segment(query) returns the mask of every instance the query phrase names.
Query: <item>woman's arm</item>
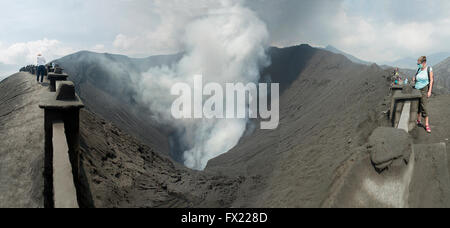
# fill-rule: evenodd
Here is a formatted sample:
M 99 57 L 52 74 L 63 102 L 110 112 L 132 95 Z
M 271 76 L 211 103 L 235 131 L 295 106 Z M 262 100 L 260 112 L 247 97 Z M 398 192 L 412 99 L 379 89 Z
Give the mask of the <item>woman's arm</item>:
M 434 72 L 430 72 L 430 80 L 429 84 L 430 82 L 429 86 L 428 97 L 431 97 L 432 93 L 433 86 L 434 82 Z

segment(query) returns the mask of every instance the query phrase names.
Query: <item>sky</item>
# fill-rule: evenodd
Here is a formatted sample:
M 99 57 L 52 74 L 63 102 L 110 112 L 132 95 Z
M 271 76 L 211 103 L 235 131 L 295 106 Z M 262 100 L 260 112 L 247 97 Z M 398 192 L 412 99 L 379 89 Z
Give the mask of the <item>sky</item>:
M 48 60 L 58 58 L 82 50 L 123 54 L 134 57 L 142 57 L 161 54 L 170 54 L 185 50 L 184 42 L 178 38 L 183 37 L 185 26 L 189 21 L 204 17 L 207 13 L 230 4 L 239 4 L 255 12 L 268 28 L 270 45 L 283 47 L 306 43 L 315 46 L 323 46 L 331 45 L 367 61 L 376 62 L 394 61 L 401 58 L 428 55 L 433 53 L 450 51 L 450 1 L 444 0 L 309 0 L 152 0 L 15 0 L 0 0 L 1 21 L 0 28 L 0 77 L 12 66 L 33 64 L 36 54 L 42 52 Z

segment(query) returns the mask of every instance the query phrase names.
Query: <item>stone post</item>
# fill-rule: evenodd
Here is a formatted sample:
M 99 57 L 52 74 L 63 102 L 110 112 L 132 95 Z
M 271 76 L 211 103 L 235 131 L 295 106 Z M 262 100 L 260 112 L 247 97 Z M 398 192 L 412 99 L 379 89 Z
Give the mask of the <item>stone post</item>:
M 66 81 L 68 77 L 69 76 L 65 73 L 60 72 L 62 71 L 57 71 L 61 73 L 57 73 L 56 68 L 54 73 L 49 73 L 47 77 L 50 82 L 49 88 L 51 93 L 56 91 L 56 81 Z
M 73 179 L 78 196 L 80 193 L 79 187 L 80 179 L 80 166 L 79 153 L 80 147 L 79 142 L 80 138 L 79 131 L 79 110 L 84 107 L 84 105 L 76 94 L 73 82 L 61 82 L 58 87 L 56 93 L 46 93 L 39 106 L 40 108 L 44 109 L 45 115 L 44 125 L 45 131 L 45 169 L 44 173 L 45 179 L 45 187 L 44 191 L 45 203 L 45 207 L 54 208 L 53 163 L 53 123 L 58 122 L 63 122 L 67 139 L 69 157 L 72 169 Z

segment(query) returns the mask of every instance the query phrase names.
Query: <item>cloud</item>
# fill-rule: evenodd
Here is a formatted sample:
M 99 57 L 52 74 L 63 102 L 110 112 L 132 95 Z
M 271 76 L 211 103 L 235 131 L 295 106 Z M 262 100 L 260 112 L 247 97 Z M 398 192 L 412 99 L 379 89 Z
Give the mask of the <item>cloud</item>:
M 30 64 L 36 64 L 36 56 L 38 53 L 42 53 L 48 61 L 64 56 L 73 52 L 73 49 L 64 45 L 60 41 L 56 40 L 43 39 L 41 40 L 31 41 L 27 42 L 15 43 L 8 46 L 4 45 L 0 45 L 0 63 L 8 64 L 13 65 L 20 65 L 22 66 Z
M 271 43 L 276 46 L 285 46 L 296 45 L 300 43 L 322 43 L 327 44 L 329 39 L 333 37 L 334 32 L 331 28 L 330 24 L 338 13 L 342 10 L 342 0 L 317 0 L 313 1 L 285 0 L 256 0 L 258 1 L 248 0 L 244 3 L 257 12 L 258 16 L 267 24 L 271 39 Z
M 372 61 L 384 61 L 413 55 L 444 51 L 450 51 L 448 28 L 450 1 L 444 0 L 427 1 L 423 0 L 314 0 L 235 0 L 255 12 L 268 28 L 271 45 L 283 47 L 305 43 L 321 46 L 331 45 L 364 59 Z M 86 49 L 95 51 L 96 44 L 104 44 L 103 52 L 111 52 L 139 57 L 179 52 L 185 49 L 182 39 L 186 24 L 191 21 L 205 16 L 211 10 L 219 8 L 225 1 L 209 0 L 131 0 L 121 1 L 99 0 L 70 0 L 64 1 L 50 0 L 45 5 L 33 0 L 23 0 L 11 2 L 0 1 L 0 8 L 4 11 L 0 26 L 3 35 L 1 41 L 9 45 L 30 40 L 41 40 L 45 37 L 51 37 L 77 50 Z M 35 18 L 39 18 L 41 26 L 34 26 Z
M 278 46 L 289 46 L 301 43 L 308 43 L 317 46 L 325 46 L 330 44 L 342 50 L 350 53 L 360 58 L 371 61 L 390 61 L 409 56 L 426 55 L 436 52 L 450 51 L 450 46 L 447 42 L 450 38 L 449 30 L 443 28 L 448 28 L 450 17 L 448 13 L 450 9 L 450 2 L 442 0 L 427 1 L 421 0 L 398 0 L 394 1 L 388 0 L 320 0 L 314 1 L 282 0 L 276 1 L 264 0 L 246 1 L 250 8 L 254 9 L 267 25 L 271 36 L 271 44 Z
M 351 53 L 363 59 L 380 62 L 394 60 L 408 56 L 416 56 L 427 55 L 438 52 L 450 51 L 447 41 L 450 37 L 450 31 L 441 29 L 450 27 L 450 19 L 445 18 L 432 21 L 410 21 L 406 22 L 402 20 L 397 21 L 393 20 L 382 24 L 371 20 L 370 18 L 360 16 L 350 15 L 343 11 L 335 18 L 333 25 L 336 32 L 334 38 L 331 42 L 336 46 L 341 49 Z
M 90 50 L 94 51 L 95 52 L 105 52 L 106 50 L 106 49 L 105 45 L 101 44 L 97 44 L 93 46 Z

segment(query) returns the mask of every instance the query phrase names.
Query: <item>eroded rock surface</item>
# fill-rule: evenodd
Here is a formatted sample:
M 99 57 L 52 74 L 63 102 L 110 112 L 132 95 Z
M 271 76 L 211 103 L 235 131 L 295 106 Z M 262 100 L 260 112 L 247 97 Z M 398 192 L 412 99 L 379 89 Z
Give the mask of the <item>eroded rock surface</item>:
M 372 134 L 369 139 L 368 145 L 371 161 L 377 169 L 381 171 L 387 168 L 391 165 L 397 161 L 401 164 L 401 161 L 404 161 L 406 165 L 409 161 L 412 149 L 412 140 L 408 133 L 404 130 L 386 127 L 382 127 L 376 129 Z

